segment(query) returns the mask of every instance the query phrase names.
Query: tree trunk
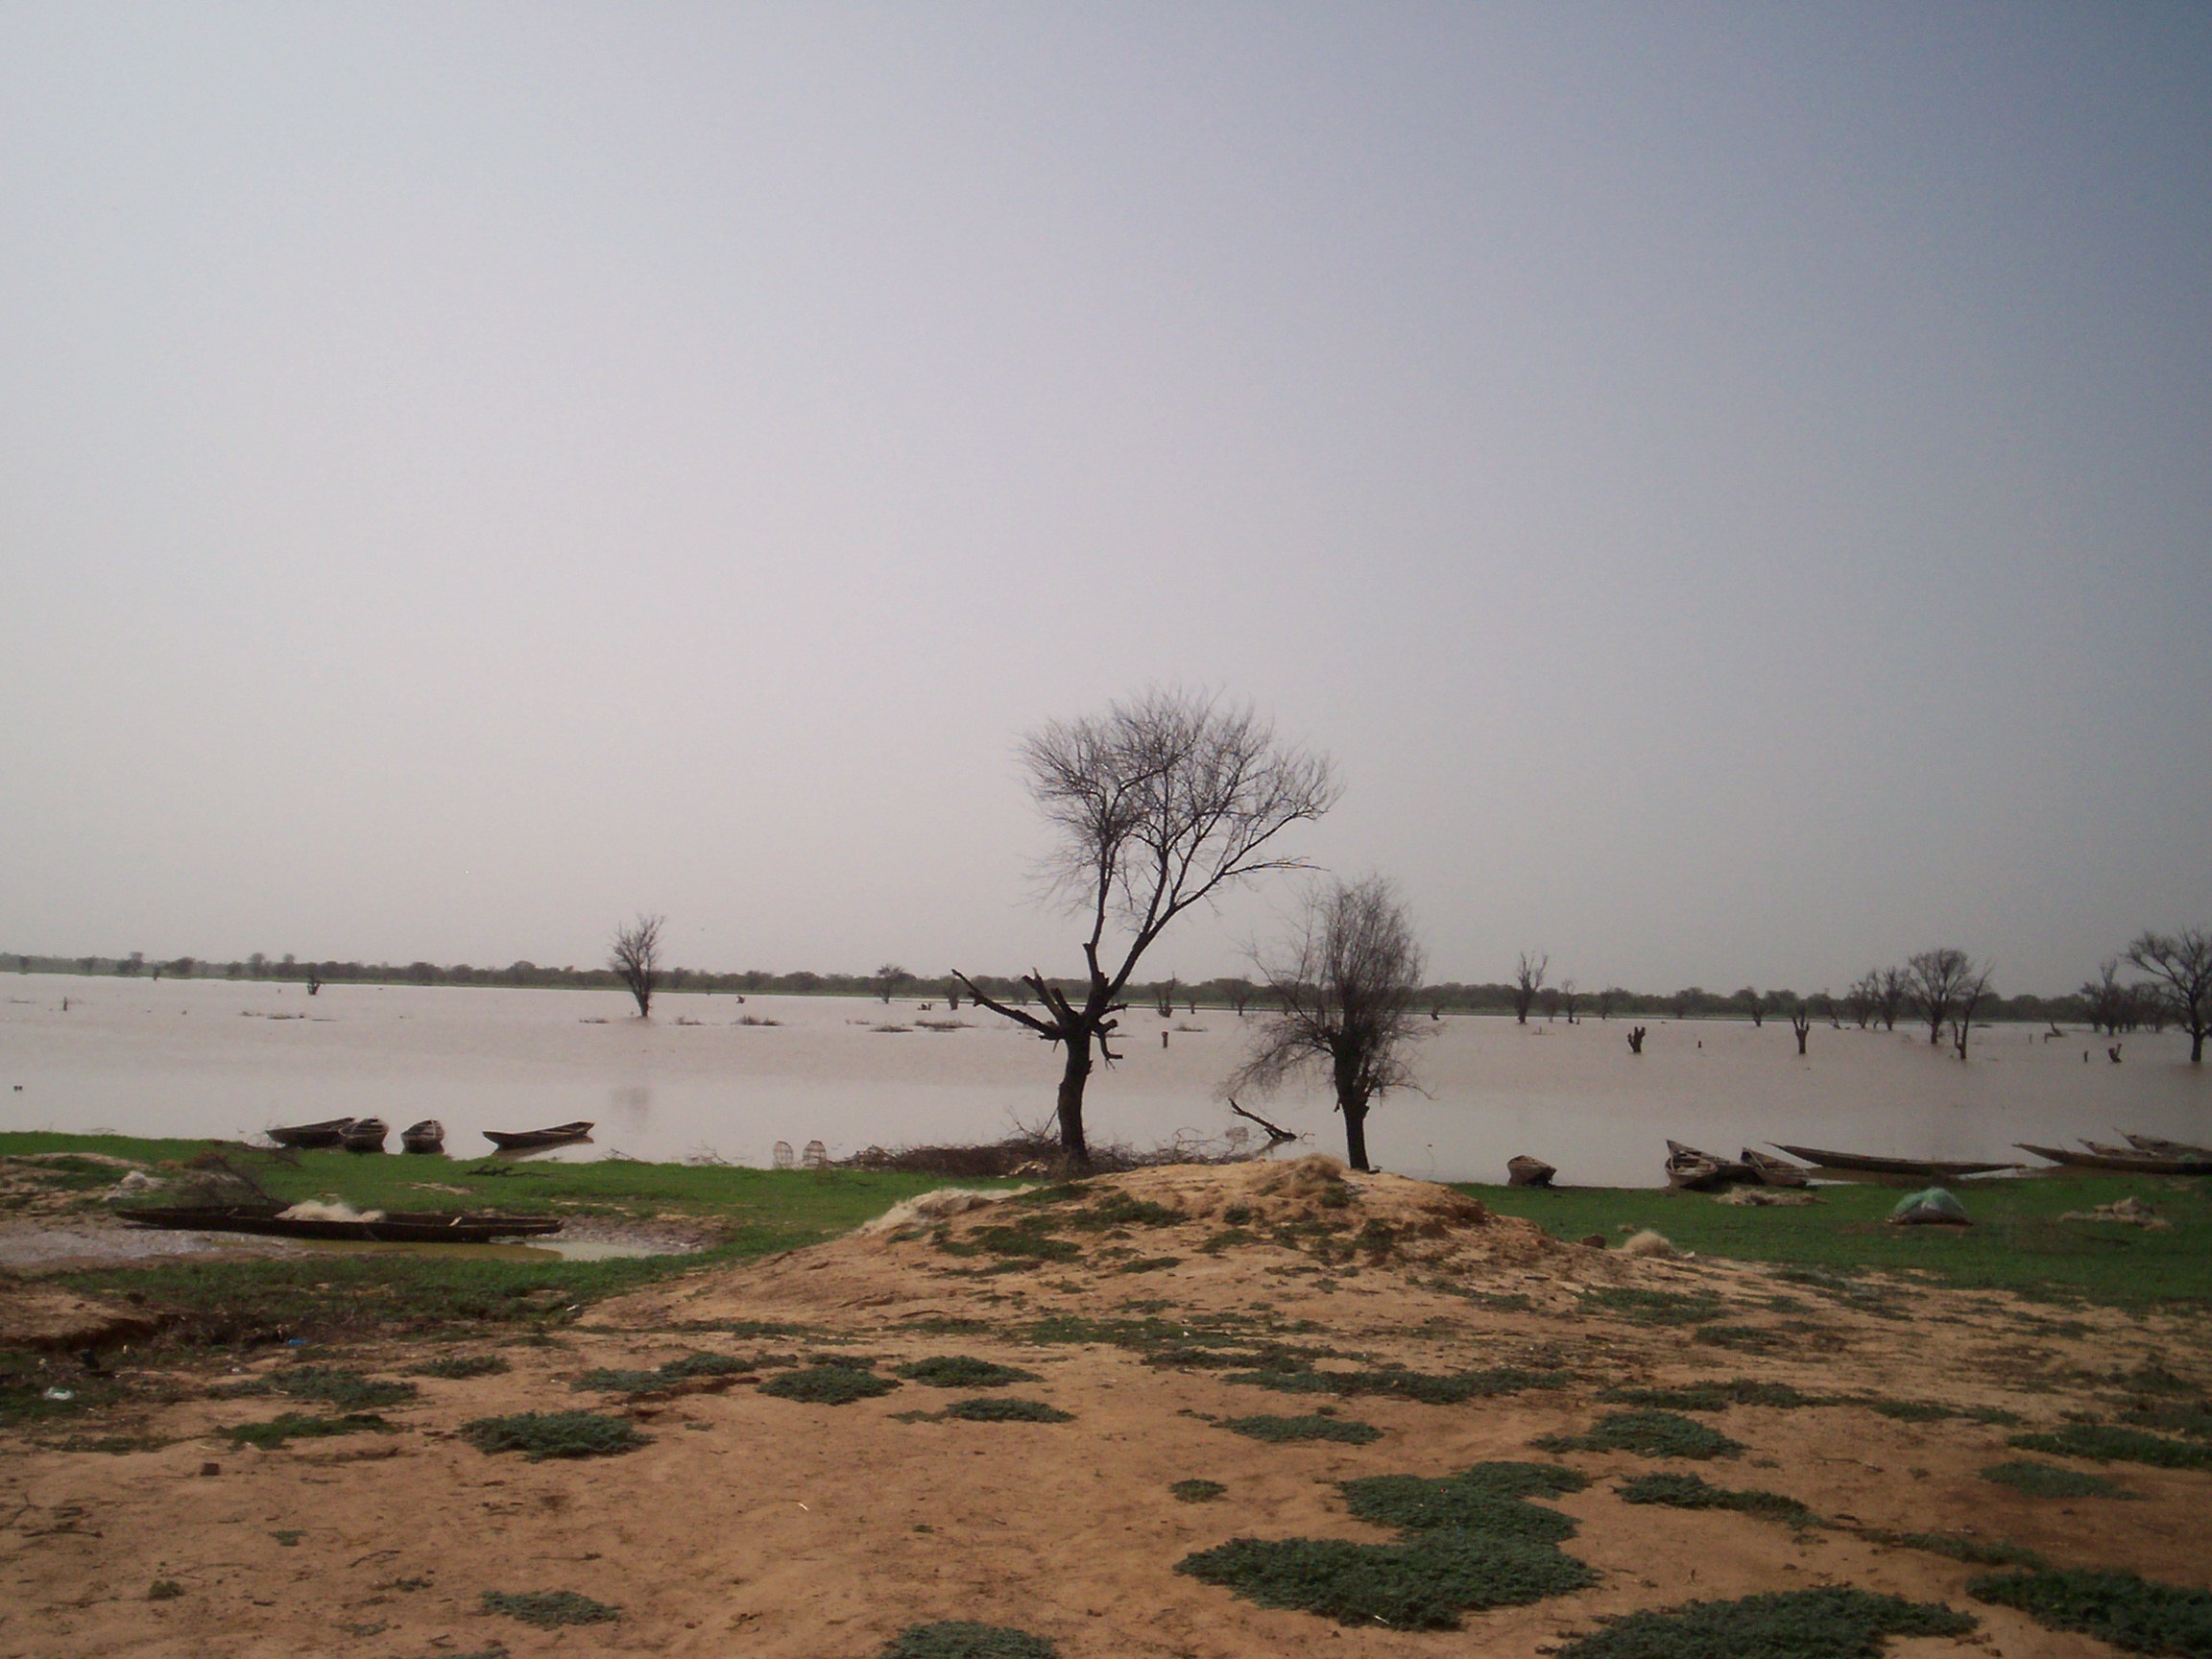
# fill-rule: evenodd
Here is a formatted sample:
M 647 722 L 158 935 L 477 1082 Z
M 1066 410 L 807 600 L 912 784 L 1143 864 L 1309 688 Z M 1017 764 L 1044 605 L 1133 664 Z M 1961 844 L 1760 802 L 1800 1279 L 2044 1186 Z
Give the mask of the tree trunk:
M 1083 1094 L 1093 1067 L 1092 1038 L 1088 1030 L 1068 1034 L 1064 1039 L 1067 1059 L 1057 1095 L 1057 1115 L 1064 1154 L 1076 1166 L 1088 1166 L 1089 1159 L 1083 1120 Z
M 2205 1032 L 2202 1027 L 2192 1030 L 2191 1063 L 2201 1064 L 2202 1060 Z
M 1370 1169 L 1364 1135 L 1364 1121 L 1368 1109 L 1367 1105 L 1345 1102 L 1342 1106 L 1347 1141 L 1347 1162 L 1353 1169 L 1364 1172 Z

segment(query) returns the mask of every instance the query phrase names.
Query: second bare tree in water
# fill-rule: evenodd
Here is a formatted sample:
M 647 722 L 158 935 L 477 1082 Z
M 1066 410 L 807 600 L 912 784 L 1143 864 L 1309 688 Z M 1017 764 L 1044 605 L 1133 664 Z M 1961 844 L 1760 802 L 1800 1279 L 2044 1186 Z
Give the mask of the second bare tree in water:
M 1390 883 L 1377 876 L 1355 884 L 1334 882 L 1310 893 L 1300 932 L 1277 957 L 1259 961 L 1279 1009 L 1262 1026 L 1256 1051 L 1233 1076 L 1228 1088 L 1271 1091 L 1298 1072 L 1311 1070 L 1328 1076 L 1344 1120 L 1348 1162 L 1356 1169 L 1369 1169 L 1363 1123 L 1373 1102 L 1387 1091 L 1415 1087 L 1408 1048 L 1428 1032 L 1417 1014 L 1424 961 L 1407 914 Z
M 613 936 L 609 965 L 637 1000 L 640 1019 L 649 1017 L 651 1001 L 661 981 L 661 933 L 664 923 L 663 916 L 639 914 L 632 923 L 618 926 Z

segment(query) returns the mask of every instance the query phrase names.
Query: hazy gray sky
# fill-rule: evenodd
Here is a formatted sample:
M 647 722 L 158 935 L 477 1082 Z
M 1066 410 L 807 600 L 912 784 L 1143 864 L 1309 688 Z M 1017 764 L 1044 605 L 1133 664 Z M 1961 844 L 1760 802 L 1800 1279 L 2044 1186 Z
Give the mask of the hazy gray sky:
M 0 25 L 0 950 L 587 963 L 629 910 L 665 910 L 680 959 L 709 968 L 1072 970 L 1070 928 L 1025 902 L 1037 833 L 1011 759 L 1021 731 L 1160 678 L 1227 688 L 1339 757 L 1346 799 L 1301 845 L 1334 868 L 1400 878 L 1442 978 L 1499 978 L 1526 945 L 1587 983 L 1828 986 L 1937 941 L 1993 954 L 2001 990 L 2068 988 L 2136 929 L 2212 919 L 2212 11 L 2200 6 L 83 6 L 10 4 Z M 1190 977 L 1232 968 L 1262 902 L 1171 938 L 1156 962 Z

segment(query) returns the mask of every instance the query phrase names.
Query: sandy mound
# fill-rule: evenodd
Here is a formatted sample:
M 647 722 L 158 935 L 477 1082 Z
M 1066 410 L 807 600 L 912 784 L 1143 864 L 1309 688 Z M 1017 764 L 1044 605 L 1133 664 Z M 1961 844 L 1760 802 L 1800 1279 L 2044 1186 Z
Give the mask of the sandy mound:
M 50 1286 L 11 1278 L 0 1278 L 0 1346 L 58 1351 L 70 1351 L 142 1337 L 154 1330 L 152 1322 L 129 1310 Z

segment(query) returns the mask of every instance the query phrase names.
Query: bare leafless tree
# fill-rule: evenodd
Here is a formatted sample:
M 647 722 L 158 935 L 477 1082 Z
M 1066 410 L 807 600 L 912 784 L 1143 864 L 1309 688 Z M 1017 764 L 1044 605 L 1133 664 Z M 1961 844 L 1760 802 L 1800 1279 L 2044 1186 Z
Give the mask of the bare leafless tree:
M 1082 985 L 1071 994 L 1034 970 L 1022 979 L 1046 1010 L 1040 1016 L 989 996 L 956 971 L 971 998 L 1066 1049 L 1056 1110 L 1064 1153 L 1078 1165 L 1089 1161 L 1082 1103 L 1094 1054 L 1112 1063 L 1111 1041 L 1131 975 L 1146 951 L 1180 915 L 1229 886 L 1263 872 L 1309 867 L 1304 860 L 1276 851 L 1276 838 L 1293 825 L 1322 816 L 1339 795 L 1330 761 L 1320 756 L 1276 742 L 1272 726 L 1247 708 L 1226 707 L 1214 695 L 1156 687 L 1111 705 L 1104 714 L 1052 722 L 1026 736 L 1019 750 L 1034 798 L 1058 840 L 1040 869 L 1047 892 L 1087 922 Z
M 886 963 L 878 967 L 870 982 L 883 1003 L 888 1004 L 912 979 L 910 973 L 897 963 Z
M 1534 953 L 1524 951 L 1519 954 L 1514 984 L 1514 1003 L 1517 1022 L 1525 1024 L 1529 1011 L 1544 986 L 1549 964 L 1548 953 Z
M 1988 965 L 1972 966 L 1970 975 L 1958 988 L 1953 1031 L 1953 1042 L 1958 1056 L 1962 1062 L 1967 1059 L 1968 1046 L 1974 1016 L 1980 1002 L 1987 993 L 1990 972 Z
M 1570 977 L 1561 981 L 1559 988 L 1560 1005 L 1570 1025 L 1576 1022 L 1576 1011 L 1578 1004 L 1578 994 L 1575 980 Z
M 2184 929 L 2173 936 L 2147 930 L 2129 945 L 2127 954 L 2130 964 L 2152 977 L 2157 1001 L 2191 1034 L 2191 1063 L 2201 1064 L 2205 1038 L 2212 1025 L 2212 927 Z
M 2107 957 L 2100 966 L 2100 978 L 2084 982 L 2077 994 L 2083 1001 L 2092 1027 L 2116 1038 L 2125 1026 L 2133 1027 L 2138 988 L 2122 983 L 2119 978 L 2120 957 Z
M 1986 988 L 1987 971 L 1961 950 L 1946 947 L 1919 952 L 1909 958 L 1904 974 L 1908 996 L 1918 1015 L 1928 1022 L 1931 1046 L 1940 1044 L 1944 1028 L 1970 986 L 1979 993 Z
M 1293 1075 L 1311 1069 L 1328 1075 L 1344 1119 L 1348 1161 L 1355 1169 L 1369 1169 L 1363 1123 L 1374 1100 L 1390 1090 L 1415 1087 L 1407 1048 L 1428 1033 L 1417 1017 L 1423 957 L 1406 909 L 1389 881 L 1372 877 L 1355 884 L 1331 882 L 1308 893 L 1300 931 L 1276 956 L 1255 958 L 1280 1005 L 1259 1031 L 1255 1051 L 1231 1078 L 1228 1089 L 1269 1093 Z
M 1898 1019 L 1904 1011 L 1910 993 L 1908 974 L 1905 970 L 1892 967 L 1878 971 L 1875 976 L 1878 986 L 1878 1009 L 1886 1030 L 1893 1033 Z
M 613 935 L 609 965 L 637 1000 L 640 1019 L 649 1017 L 651 1001 L 662 979 L 661 936 L 665 917 L 640 913 L 632 923 L 618 926 Z

